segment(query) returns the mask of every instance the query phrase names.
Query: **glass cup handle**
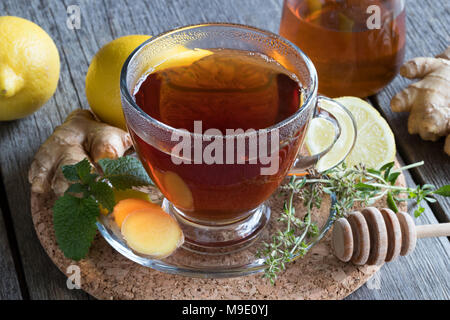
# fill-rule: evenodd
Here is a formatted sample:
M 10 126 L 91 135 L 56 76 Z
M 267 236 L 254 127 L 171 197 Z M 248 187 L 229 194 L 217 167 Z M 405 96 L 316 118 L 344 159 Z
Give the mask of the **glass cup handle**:
M 330 98 L 322 96 L 318 96 L 317 100 L 318 106 L 315 111 L 313 118 L 323 118 L 332 123 L 335 129 L 335 136 L 333 142 L 326 149 L 319 153 L 309 156 L 299 156 L 296 160 L 294 164 L 289 173 L 289 175 L 303 175 L 306 173 L 305 170 L 317 164 L 321 157 L 330 151 L 335 145 L 342 133 L 341 126 L 335 114 L 334 115 L 331 111 L 327 111 L 321 108 L 320 107 L 321 101 L 325 100 L 329 103 L 337 106 L 341 117 L 348 117 L 352 126 L 353 132 L 349 133 L 353 135 L 353 142 L 350 148 L 346 151 L 344 156 L 342 160 L 349 154 L 353 147 L 356 140 L 356 123 L 352 115 L 344 106 Z M 340 162 L 336 164 L 337 166 Z

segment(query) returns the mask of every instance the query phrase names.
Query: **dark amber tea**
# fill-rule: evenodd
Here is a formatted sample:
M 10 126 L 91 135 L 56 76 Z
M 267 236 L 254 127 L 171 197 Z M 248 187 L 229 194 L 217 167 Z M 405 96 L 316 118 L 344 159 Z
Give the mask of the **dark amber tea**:
M 280 34 L 298 45 L 312 60 L 317 70 L 319 79 L 319 92 L 330 97 L 349 95 L 364 97 L 376 93 L 389 83 L 396 75 L 403 61 L 405 46 L 405 20 L 404 1 L 396 0 L 285 0 L 280 28 Z
M 135 101 L 142 110 L 153 118 L 169 126 L 194 132 L 196 121 L 201 121 L 202 134 L 209 129 L 218 129 L 224 136 L 228 129 L 256 130 L 270 127 L 294 114 L 300 108 L 302 93 L 298 80 L 277 62 L 259 53 L 227 49 L 211 49 L 205 56 L 193 62 L 189 61 L 153 71 L 139 82 L 134 92 Z M 293 134 L 294 138 L 282 144 L 281 149 L 275 151 L 278 162 L 277 172 L 271 175 L 261 175 L 261 169 L 264 165 L 260 163 L 253 163 L 247 155 L 241 162 L 208 163 L 175 163 L 171 152 L 143 140 L 130 128 L 139 155 L 152 178 L 169 201 L 195 221 L 229 222 L 240 219 L 257 207 L 272 194 L 287 173 L 297 153 L 305 132 L 304 128 Z M 227 150 L 224 144 L 223 158 L 234 157 L 235 150 Z
M 224 134 L 226 129 L 260 129 L 269 127 L 283 120 L 293 114 L 299 107 L 300 88 L 298 83 L 288 71 L 275 61 L 259 54 L 242 51 L 225 49 L 217 50 L 209 50 L 211 54 L 187 66 L 164 69 L 148 75 L 135 94 L 136 103 L 150 116 L 162 122 L 175 128 L 183 128 L 193 132 L 193 125 L 195 120 L 202 120 L 203 129 L 215 128 L 221 130 Z

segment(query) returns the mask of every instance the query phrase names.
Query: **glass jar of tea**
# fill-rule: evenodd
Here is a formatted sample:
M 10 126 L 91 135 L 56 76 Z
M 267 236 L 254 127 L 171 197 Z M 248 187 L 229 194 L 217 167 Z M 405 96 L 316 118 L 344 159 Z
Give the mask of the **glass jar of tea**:
M 348 95 L 365 97 L 376 93 L 384 87 L 395 77 L 404 59 L 405 43 L 405 0 L 284 0 L 284 5 L 279 34 L 293 42 L 311 58 L 318 72 L 320 93 L 332 97 Z

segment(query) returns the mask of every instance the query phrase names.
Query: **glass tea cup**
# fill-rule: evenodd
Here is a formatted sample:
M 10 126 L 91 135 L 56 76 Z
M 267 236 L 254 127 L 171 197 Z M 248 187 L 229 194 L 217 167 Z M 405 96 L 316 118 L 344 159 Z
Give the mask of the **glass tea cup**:
M 282 36 L 298 45 L 312 60 L 317 70 L 320 81 L 319 86 L 319 93 L 332 97 L 345 96 L 354 96 L 365 97 L 376 93 L 383 88 L 396 76 L 403 61 L 405 52 L 405 0 L 284 0 L 282 17 L 279 31 Z
M 270 218 L 270 208 L 263 203 L 279 186 L 289 172 L 304 170 L 312 166 L 333 147 L 341 132 L 338 119 L 345 118 L 353 124 L 351 135 L 356 139 L 356 128 L 350 113 L 338 103 L 325 97 L 317 96 L 317 76 L 314 66 L 307 56 L 295 45 L 275 34 L 248 26 L 222 23 L 212 23 L 184 27 L 170 31 L 146 41 L 131 54 L 123 66 L 120 83 L 123 110 L 128 128 L 138 155 L 148 173 L 165 197 L 162 207 L 177 219 L 185 235 L 185 248 L 197 252 L 210 254 L 229 253 L 249 245 L 258 235 Z M 181 46 L 186 49 L 195 50 L 231 49 L 262 54 L 275 60 L 296 77 L 302 88 L 297 111 L 283 120 L 265 129 L 244 131 L 233 134 L 208 134 L 204 132 L 191 132 L 170 126 L 150 116 L 136 102 L 133 95 L 146 76 L 154 71 Z M 305 156 L 300 153 L 310 120 L 315 117 L 322 117 L 331 122 L 336 130 L 333 144 L 319 154 Z M 236 161 L 207 163 L 195 157 L 198 150 L 202 156 L 212 140 L 219 144 Z M 324 100 L 335 106 L 339 117 L 321 109 L 320 105 Z M 181 157 L 175 150 L 179 150 L 180 141 L 189 141 Z

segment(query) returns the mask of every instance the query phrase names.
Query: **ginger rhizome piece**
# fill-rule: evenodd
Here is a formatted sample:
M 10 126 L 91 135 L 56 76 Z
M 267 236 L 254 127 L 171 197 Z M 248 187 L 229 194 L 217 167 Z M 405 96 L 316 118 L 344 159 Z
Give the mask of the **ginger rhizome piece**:
M 193 209 L 194 205 L 193 195 L 188 186 L 179 175 L 171 171 L 161 172 L 155 169 L 153 173 L 158 181 L 161 189 L 164 192 L 168 195 L 168 200 L 174 203 L 179 207 L 186 210 L 190 210 Z
M 157 206 L 157 208 L 147 208 L 134 211 L 127 215 L 122 224 L 121 231 L 122 235 L 130 248 L 139 253 L 157 258 L 163 258 L 168 256 L 173 253 L 176 249 L 182 245 L 184 241 L 184 236 L 181 229 L 175 219 L 163 210 L 161 207 Z
M 61 196 L 67 189 L 70 183 L 63 177 L 62 168 L 65 165 L 72 165 L 86 158 L 96 162 L 101 159 L 107 158 L 114 159 L 122 156 L 131 147 L 132 143 L 130 136 L 126 131 L 95 120 L 94 116 L 89 110 L 74 110 L 67 118 L 64 123 L 56 128 L 54 132 L 42 145 L 35 156 L 30 168 L 28 178 L 32 186 L 32 192 L 45 193 L 53 190 L 57 196 Z
M 431 57 L 419 57 L 405 63 L 400 70 L 401 75 L 410 79 L 420 78 L 421 80 L 412 84 L 394 97 L 391 102 L 391 107 L 394 112 L 410 112 L 408 123 L 408 132 L 411 134 L 419 134 L 423 140 L 437 141 L 442 135 L 447 137 L 445 142 L 444 151 L 450 156 L 450 46 L 446 51 L 435 58 Z
M 115 221 L 119 228 L 121 228 L 123 222 L 128 215 L 135 211 L 142 209 L 152 209 L 156 210 L 161 208 L 155 204 L 145 200 L 134 198 L 128 198 L 130 199 L 119 200 L 114 207 L 113 213 L 113 217 Z M 116 201 L 118 200 L 116 197 Z

